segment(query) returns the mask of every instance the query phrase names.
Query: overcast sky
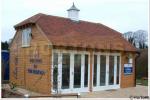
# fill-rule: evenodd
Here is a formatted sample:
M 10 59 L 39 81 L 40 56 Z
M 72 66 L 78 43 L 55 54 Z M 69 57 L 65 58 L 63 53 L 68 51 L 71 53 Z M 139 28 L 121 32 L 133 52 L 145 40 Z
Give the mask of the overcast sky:
M 141 29 L 148 31 L 148 0 L 2 0 L 2 16 L 1 14 L 2 20 L 2 26 L 1 24 L 2 30 L 2 38 L 1 36 L 2 41 L 4 41 L 8 40 L 14 36 L 15 32 L 13 26 L 18 23 L 29 17 L 30 17 L 38 13 L 42 13 L 52 15 L 58 16 L 67 17 L 67 11 L 65 11 L 71 7 L 73 2 L 74 2 L 76 7 L 81 10 L 80 11 L 79 16 L 80 20 L 93 21 L 91 22 L 101 23 L 110 27 L 122 33 L 129 31 L 135 31 Z

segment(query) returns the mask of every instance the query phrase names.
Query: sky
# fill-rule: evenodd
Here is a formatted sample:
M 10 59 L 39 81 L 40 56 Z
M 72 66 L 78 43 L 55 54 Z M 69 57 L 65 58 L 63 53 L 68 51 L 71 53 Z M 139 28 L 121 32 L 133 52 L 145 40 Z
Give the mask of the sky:
M 130 31 L 136 31 L 141 29 L 144 30 L 148 31 L 148 21 L 149 16 L 148 15 L 148 11 L 149 7 L 148 6 L 148 1 L 150 0 L 1 0 L 1 28 L 1 41 L 7 41 L 12 38 L 13 38 L 16 31 L 15 30 L 13 26 L 22 21 L 38 13 L 43 13 L 45 14 L 58 16 L 67 17 L 67 11 L 65 11 L 71 7 L 73 2 L 74 2 L 76 7 L 80 10 L 79 15 L 79 19 L 82 20 L 94 22 L 103 24 L 114 29 L 119 32 L 124 33 Z

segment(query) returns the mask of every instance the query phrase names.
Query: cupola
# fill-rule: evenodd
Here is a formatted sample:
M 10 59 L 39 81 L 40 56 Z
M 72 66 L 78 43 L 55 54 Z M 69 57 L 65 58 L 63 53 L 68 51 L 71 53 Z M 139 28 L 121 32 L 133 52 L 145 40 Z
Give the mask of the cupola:
M 71 8 L 67 10 L 68 12 L 68 18 L 69 18 L 74 21 L 79 21 L 79 12 L 80 10 L 75 7 L 74 2 Z

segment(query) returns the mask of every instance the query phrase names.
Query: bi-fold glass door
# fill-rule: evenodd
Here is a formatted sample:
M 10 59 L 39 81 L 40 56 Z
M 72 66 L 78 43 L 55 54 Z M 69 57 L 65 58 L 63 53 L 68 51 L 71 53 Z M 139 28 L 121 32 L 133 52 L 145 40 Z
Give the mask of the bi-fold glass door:
M 89 54 L 85 52 L 81 52 L 67 51 L 54 51 L 53 54 L 53 67 L 52 74 L 53 78 L 52 79 L 53 87 L 52 92 L 55 93 L 59 92 L 64 93 L 73 93 L 84 92 L 88 92 L 89 88 L 89 68 Z
M 81 55 L 79 54 L 75 54 L 74 57 L 74 81 L 73 88 L 80 88 L 81 86 Z
M 95 53 L 94 56 L 93 72 L 93 91 L 103 90 L 110 89 L 115 89 L 120 87 L 120 74 L 119 76 L 120 72 L 120 54 L 116 53 L 108 53 L 110 54 L 104 53 Z
M 63 53 L 62 56 L 62 68 L 61 66 L 62 70 L 61 74 L 62 72 L 61 76 L 58 77 L 61 77 L 61 82 L 62 86 L 61 84 L 61 89 L 69 89 L 70 79 L 70 54 L 68 53 Z

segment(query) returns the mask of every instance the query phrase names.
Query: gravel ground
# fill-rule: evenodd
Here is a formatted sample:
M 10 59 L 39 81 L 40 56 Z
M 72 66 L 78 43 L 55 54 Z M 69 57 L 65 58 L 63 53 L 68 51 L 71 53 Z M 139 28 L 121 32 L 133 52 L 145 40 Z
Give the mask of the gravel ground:
M 135 96 L 148 96 L 148 86 L 137 85 L 136 87 L 124 88 L 119 89 L 115 90 L 110 91 L 112 90 L 106 91 L 108 90 L 104 91 L 100 91 L 88 93 L 83 93 L 81 94 L 81 98 L 130 98 L 132 95 L 132 97 Z
M 2 98 L 23 98 L 23 96 L 10 92 L 11 91 L 2 90 Z

